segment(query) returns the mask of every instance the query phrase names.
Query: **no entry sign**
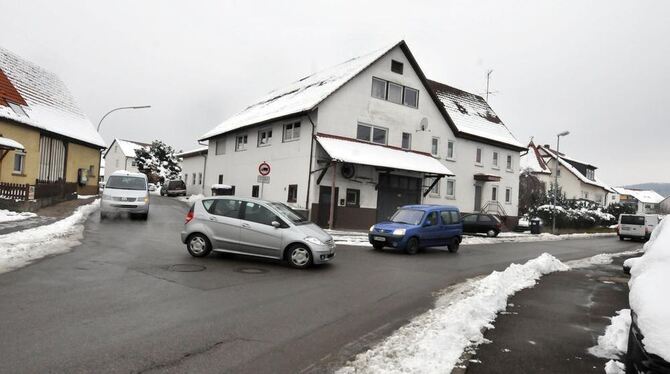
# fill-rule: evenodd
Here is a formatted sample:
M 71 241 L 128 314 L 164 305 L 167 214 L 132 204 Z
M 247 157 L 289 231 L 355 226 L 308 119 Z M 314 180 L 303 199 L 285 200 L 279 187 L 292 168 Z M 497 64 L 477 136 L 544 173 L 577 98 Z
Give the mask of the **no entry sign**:
M 265 162 L 262 162 L 258 167 L 259 174 L 263 176 L 266 176 L 270 174 L 271 168 L 269 164 Z

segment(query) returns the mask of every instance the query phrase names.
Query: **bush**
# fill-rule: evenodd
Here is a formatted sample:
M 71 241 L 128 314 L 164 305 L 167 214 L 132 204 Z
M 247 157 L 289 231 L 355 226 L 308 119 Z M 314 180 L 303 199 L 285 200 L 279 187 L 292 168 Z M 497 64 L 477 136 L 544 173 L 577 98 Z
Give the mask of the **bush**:
M 556 228 L 579 229 L 585 229 L 602 226 L 609 226 L 616 223 L 617 219 L 611 214 L 602 211 L 600 208 L 590 209 L 586 207 L 570 207 L 556 206 Z M 547 226 L 552 225 L 553 219 L 553 205 L 542 205 L 532 210 L 531 216 L 541 218 Z

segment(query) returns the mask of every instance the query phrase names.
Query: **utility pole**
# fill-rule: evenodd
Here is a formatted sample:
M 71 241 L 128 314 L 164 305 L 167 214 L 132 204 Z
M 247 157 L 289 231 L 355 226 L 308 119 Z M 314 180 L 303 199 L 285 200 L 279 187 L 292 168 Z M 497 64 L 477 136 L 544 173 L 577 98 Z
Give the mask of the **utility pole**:
M 570 131 L 565 131 L 557 134 L 557 141 L 555 155 L 554 180 L 553 202 L 552 209 L 552 234 L 555 235 L 556 233 L 556 222 L 555 224 L 556 216 L 556 210 L 558 187 L 558 172 L 559 168 L 560 148 L 560 137 L 569 135 Z

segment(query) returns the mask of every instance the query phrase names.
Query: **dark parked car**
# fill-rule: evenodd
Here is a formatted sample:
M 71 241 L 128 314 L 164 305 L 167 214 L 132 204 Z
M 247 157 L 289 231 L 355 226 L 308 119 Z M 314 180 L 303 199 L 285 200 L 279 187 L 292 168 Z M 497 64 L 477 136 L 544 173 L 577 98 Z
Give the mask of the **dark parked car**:
M 458 207 L 443 205 L 408 205 L 398 209 L 388 221 L 378 223 L 372 226 L 369 231 L 369 240 L 375 249 L 380 250 L 385 247 L 400 248 L 409 254 L 416 254 L 420 248 L 435 246 L 448 246 L 449 252 L 457 252 L 462 238 L 462 228 Z
M 495 215 L 480 213 L 473 214 L 469 214 L 462 217 L 463 227 L 463 233 L 484 233 L 490 237 L 494 237 L 498 235 L 502 229 L 502 222 Z
M 170 180 L 163 183 L 160 192 L 161 196 L 186 196 L 186 186 L 184 181 L 180 180 Z

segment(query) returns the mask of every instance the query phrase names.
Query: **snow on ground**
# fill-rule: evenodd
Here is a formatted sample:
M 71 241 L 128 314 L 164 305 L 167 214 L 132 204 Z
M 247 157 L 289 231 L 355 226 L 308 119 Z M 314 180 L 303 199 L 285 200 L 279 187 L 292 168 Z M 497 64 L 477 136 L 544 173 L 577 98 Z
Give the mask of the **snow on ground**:
M 628 338 L 631 321 L 630 309 L 623 309 L 616 312 L 616 316 L 611 317 L 611 323 L 607 327 L 603 336 L 599 336 L 597 340 L 597 345 L 588 349 L 588 352 L 596 357 L 612 359 L 619 359 L 627 350 Z
M 78 199 L 87 199 L 96 197 L 99 195 L 78 195 Z
M 71 215 L 54 223 L 4 235 L 0 235 L 0 274 L 26 265 L 36 260 L 52 254 L 62 253 L 79 244 L 83 237 L 84 223 L 88 216 L 99 207 L 99 198 L 92 203 L 78 207 Z
M 584 239 L 588 238 L 616 236 L 616 233 L 583 233 L 556 235 L 545 233 L 534 235 L 527 232 L 522 233 L 512 232 L 504 232 L 495 237 L 491 237 L 472 235 L 468 235 L 464 236 L 461 245 L 488 244 L 492 244 L 508 242 L 523 242 L 550 241 L 574 239 Z M 326 230 L 334 239 L 337 245 L 360 246 L 371 247 L 368 238 L 368 232 L 345 231 L 335 230 Z
M 622 363 L 616 360 L 610 360 L 606 363 L 605 368 L 605 373 L 608 374 L 625 374 L 625 365 Z
M 569 261 L 565 263 L 573 269 L 589 267 L 595 265 L 599 265 L 610 264 L 613 260 L 614 257 L 626 256 L 630 256 L 641 253 L 642 249 L 640 248 L 638 249 L 632 250 L 614 253 L 604 253 L 600 254 L 590 257 L 582 259 Z
M 37 214 L 29 212 L 17 212 L 1 209 L 0 210 L 0 223 L 19 221 L 37 217 Z
M 630 252 L 625 252 L 595 256 L 590 258 L 564 263 L 546 253 L 521 265 L 512 264 L 502 272 L 495 271 L 486 276 L 472 279 L 448 288 L 437 299 L 434 308 L 423 314 L 418 316 L 380 343 L 369 350 L 360 354 L 337 371 L 338 374 L 367 373 L 448 373 L 457 365 L 462 354 L 465 350 L 486 342 L 484 330 L 494 328 L 493 323 L 498 313 L 506 310 L 508 297 L 525 288 L 533 287 L 543 275 L 553 272 L 571 270 L 569 264 L 580 266 L 587 264 L 600 264 L 617 256 L 626 255 Z M 613 362 L 611 365 L 613 370 L 619 366 Z M 617 330 L 622 321 L 617 319 Z
M 205 197 L 203 194 L 193 194 L 195 195 L 183 196 L 178 196 L 177 199 L 183 202 L 190 203 L 201 200 L 202 199 Z

